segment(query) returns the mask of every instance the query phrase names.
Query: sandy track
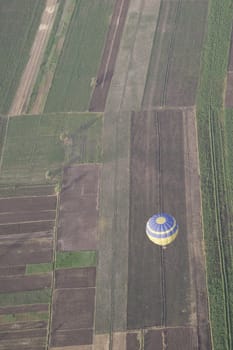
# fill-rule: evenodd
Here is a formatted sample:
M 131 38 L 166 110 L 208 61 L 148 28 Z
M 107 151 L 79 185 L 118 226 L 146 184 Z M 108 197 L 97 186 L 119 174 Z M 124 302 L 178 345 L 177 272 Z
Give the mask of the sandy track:
M 27 64 L 21 78 L 17 91 L 10 109 L 8 115 L 19 115 L 25 112 L 27 105 L 30 96 L 39 70 L 40 65 L 42 61 L 44 52 L 53 24 L 55 17 L 57 6 L 57 0 L 47 0 L 45 8 L 41 18 L 41 21 L 36 34 L 33 45 L 31 49 L 30 56 Z

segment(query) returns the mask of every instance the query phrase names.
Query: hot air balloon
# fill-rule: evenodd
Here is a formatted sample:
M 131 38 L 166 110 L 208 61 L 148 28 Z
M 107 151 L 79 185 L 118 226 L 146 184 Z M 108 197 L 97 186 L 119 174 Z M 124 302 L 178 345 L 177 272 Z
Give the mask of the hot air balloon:
M 156 214 L 151 217 L 148 221 L 146 227 L 146 233 L 149 239 L 154 243 L 163 247 L 165 247 L 175 240 L 176 237 L 178 233 L 178 225 L 174 217 L 166 213 L 159 213 L 161 214 Z

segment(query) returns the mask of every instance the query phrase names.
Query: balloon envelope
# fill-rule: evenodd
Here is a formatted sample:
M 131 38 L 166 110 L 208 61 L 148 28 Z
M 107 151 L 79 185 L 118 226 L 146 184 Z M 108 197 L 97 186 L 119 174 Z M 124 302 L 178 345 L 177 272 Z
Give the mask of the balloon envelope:
M 151 217 L 148 221 L 146 227 L 146 233 L 149 239 L 154 243 L 161 246 L 166 246 L 170 244 L 170 243 L 174 241 L 178 233 L 178 225 L 174 217 L 166 213 L 159 213 L 161 214 L 156 214 Z

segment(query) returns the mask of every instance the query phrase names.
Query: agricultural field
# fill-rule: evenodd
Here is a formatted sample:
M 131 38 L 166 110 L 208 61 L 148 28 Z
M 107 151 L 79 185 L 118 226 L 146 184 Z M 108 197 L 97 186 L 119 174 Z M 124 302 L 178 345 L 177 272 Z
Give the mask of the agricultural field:
M 232 251 L 231 247 L 232 237 L 232 225 L 231 221 L 232 203 L 232 182 L 231 177 L 232 165 L 230 132 L 232 128 L 231 109 L 224 111 L 224 101 L 228 108 L 230 105 L 229 85 L 225 91 L 225 83 L 227 75 L 227 68 L 231 71 L 232 53 L 231 49 L 232 9 L 228 11 L 231 5 L 229 0 L 221 4 L 217 1 L 211 1 L 208 30 L 203 58 L 202 71 L 197 102 L 197 114 L 199 145 L 203 206 L 203 216 L 207 269 L 208 287 L 210 306 L 210 316 L 214 349 L 232 349 L 232 299 L 233 295 L 232 286 Z
M 1 197 L 0 202 L 0 281 L 1 285 L 0 290 L 0 335 L 1 339 L 0 344 L 5 349 L 43 349 L 47 340 L 47 327 L 48 327 L 52 280 L 52 268 L 51 263 L 53 259 L 53 228 L 55 224 L 57 198 L 54 192 L 53 186 L 45 186 L 40 188 L 35 188 L 35 193 L 31 187 L 21 189 L 18 193 L 10 197 Z M 38 196 L 38 192 L 45 193 Z
M 202 45 L 206 24 L 206 19 L 208 4 L 208 0 L 200 1 L 185 1 L 178 0 L 174 1 L 162 1 L 152 50 L 150 63 L 143 101 L 143 108 L 158 106 L 191 106 L 195 104 L 195 99 L 199 76 L 200 66 L 200 60 Z
M 95 164 L 83 164 L 85 165 L 71 166 L 67 167 L 64 171 L 63 178 L 63 184 L 60 198 L 61 208 L 58 225 L 57 238 L 58 250 L 64 250 L 68 251 L 77 250 L 97 250 L 97 231 L 98 209 L 98 205 L 97 201 L 99 189 L 99 182 L 100 172 L 99 165 Z M 76 215 L 78 211 L 79 216 Z
M 41 15 L 45 4 L 45 0 L 34 0 L 36 1 L 24 0 L 19 1 L 15 0 L 10 1 L 4 0 L 0 0 L 0 43 L 2 50 L 1 50 L 0 73 L 0 113 L 5 114 L 7 113 L 11 105 L 12 100 L 16 91 L 23 69 L 28 59 L 31 46 L 33 42 L 36 31 L 38 27 Z
M 43 12 L 41 16 L 40 23 L 35 36 L 34 41 L 29 54 L 29 58 L 21 77 L 19 84 L 10 108 L 8 112 L 9 115 L 21 115 L 26 111 L 29 97 L 31 93 L 43 56 L 46 44 L 48 40 L 53 24 L 56 15 L 57 5 L 57 0 L 46 0 L 46 3 Z
M 102 143 L 101 139 L 102 131 L 102 116 L 95 114 L 56 114 L 35 116 L 27 115 L 14 118 L 9 116 L 1 161 L 0 184 L 35 183 L 45 183 L 52 180 L 57 181 L 57 177 L 61 175 L 63 168 L 69 164 L 74 163 L 97 162 L 101 160 L 101 155 Z
M 56 17 L 55 17 L 50 36 L 44 53 L 42 62 L 40 66 L 34 86 L 28 102 L 27 113 L 32 114 L 39 114 L 43 113 L 44 108 L 46 101 L 52 82 L 56 68 L 63 46 L 65 39 L 66 34 L 75 8 L 75 4 L 76 0 L 61 0 L 57 5 Z
M 168 349 L 188 349 L 211 349 L 211 340 L 209 327 L 204 255 L 202 248 L 202 236 L 198 165 L 198 156 L 196 143 L 195 108 L 186 108 L 186 96 L 179 96 L 178 108 L 161 109 L 160 104 L 149 104 L 145 99 L 145 94 L 157 94 L 148 87 L 147 71 L 151 81 L 156 81 L 151 69 L 150 55 L 152 47 L 149 37 L 157 35 L 155 19 L 160 23 L 161 8 L 159 2 L 151 1 L 137 1 L 130 4 L 112 81 L 107 99 L 104 123 L 103 146 L 103 167 L 100 191 L 99 248 L 97 271 L 95 330 L 94 345 L 96 349 L 153 349 L 155 342 L 162 350 L 164 342 Z M 147 218 L 160 209 L 172 212 L 180 223 L 180 235 L 177 241 L 163 253 L 158 247 L 152 246 L 145 236 L 145 226 Z M 207 2 L 182 2 L 183 16 L 187 12 L 186 4 L 199 13 L 202 8 L 201 28 L 194 32 L 193 25 L 187 22 L 186 41 L 183 50 L 188 50 L 191 36 L 195 34 L 198 50 L 192 59 L 197 60 L 195 89 L 187 90 L 194 102 L 187 102 L 188 107 L 194 103 L 200 66 L 201 44 L 204 36 L 207 11 Z M 169 1 L 161 4 L 172 7 L 179 4 Z M 167 23 L 168 32 L 172 32 L 171 24 Z M 181 86 L 186 77 L 179 77 Z M 141 15 L 136 17 L 136 8 Z M 141 112 L 131 112 L 143 108 Z M 154 26 L 151 25 L 153 13 Z M 173 326 L 178 332 L 172 332 Z
M 231 74 L 232 68 L 232 15 L 231 0 L 109 0 L 47 0 L 30 6 L 28 15 L 33 23 L 32 39 L 28 43 L 28 54 L 36 41 L 36 28 L 43 28 L 43 16 L 36 22 L 35 8 L 55 14 L 41 66 L 35 62 L 32 66 L 34 72 L 38 72 L 33 91 L 26 93 L 27 109 L 0 117 L 0 350 L 155 350 L 212 350 L 232 350 L 232 307 L 233 303 L 232 262 L 232 233 L 233 183 L 232 142 L 233 122 Z M 174 215 L 179 225 L 179 233 L 175 241 L 165 249 L 151 243 L 145 235 L 146 221 L 156 212 L 167 212 Z M 20 10 L 14 0 L 11 5 L 13 11 Z M 26 34 L 28 22 L 20 27 Z M 7 3 L 2 0 L 4 13 Z
M 186 223 L 185 185 L 184 168 L 183 121 L 181 112 L 167 112 L 132 114 L 131 136 L 130 195 L 129 257 L 128 280 L 128 317 L 127 324 L 129 329 L 139 329 L 144 327 L 159 326 L 163 325 L 165 316 L 168 325 L 187 325 L 190 312 L 190 298 L 186 292 L 190 289 L 187 242 L 189 238 Z M 180 226 L 180 239 L 174 243 L 174 249 L 168 248 L 162 257 L 160 247 L 154 247 L 142 233 L 146 224 L 145 219 L 153 214 L 153 210 L 157 212 L 167 211 L 175 216 Z M 161 283 L 161 269 L 164 265 L 166 291 L 158 287 Z M 166 301 L 166 315 L 163 314 L 163 297 Z M 161 268 L 161 259 L 165 259 L 162 264 Z M 181 269 L 183 274 L 178 274 Z M 138 294 L 138 288 L 142 292 Z M 185 310 L 182 314 L 179 310 Z M 137 256 L 141 256 L 140 261 Z M 153 279 L 149 278 L 153 274 Z M 139 301 L 143 298 L 143 303 Z M 176 303 L 171 302 L 176 299 Z
M 84 111 L 88 110 L 89 102 L 92 90 L 95 83 L 95 79 L 97 75 L 97 70 L 100 62 L 102 50 L 110 21 L 113 7 L 113 0 L 106 2 L 102 0 L 98 0 L 94 2 L 90 0 L 80 0 L 76 2 L 74 11 L 65 39 L 63 47 L 48 96 L 45 106 L 44 112 L 80 111 Z
M 93 322 L 95 286 L 95 275 L 96 257 L 94 251 L 77 252 L 63 251 L 56 252 L 56 232 L 57 202 L 57 196 L 54 192 L 54 186 L 44 185 L 45 186 L 19 187 L 9 196 L 9 191 L 2 189 L 2 196 L 0 200 L 0 275 L 0 332 L 1 346 L 5 344 L 12 349 L 29 349 L 36 350 L 45 348 L 49 337 L 51 346 L 86 344 L 91 343 Z M 48 333 L 50 329 L 51 297 L 53 302 L 52 336 Z M 69 311 L 71 296 L 74 304 L 72 304 L 73 320 Z M 77 314 L 79 314 L 79 324 L 77 324 Z M 59 326 L 62 316 L 63 326 Z M 65 248 L 68 242 L 64 239 Z M 87 320 L 87 305 L 89 316 Z M 66 329 L 73 328 L 72 332 Z M 12 331 L 17 328 L 17 332 Z
M 120 1 L 116 1 L 111 22 L 109 28 L 101 61 L 100 67 L 99 67 L 94 89 L 91 98 L 89 106 L 89 111 L 104 111 L 107 97 L 115 67 L 116 59 L 126 18 L 127 13 L 129 5 L 130 0 L 122 0 Z

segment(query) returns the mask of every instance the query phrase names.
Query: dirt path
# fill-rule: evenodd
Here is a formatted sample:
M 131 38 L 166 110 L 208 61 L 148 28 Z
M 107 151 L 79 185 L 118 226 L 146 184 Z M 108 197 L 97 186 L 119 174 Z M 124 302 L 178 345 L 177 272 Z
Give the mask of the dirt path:
M 52 28 L 56 13 L 57 7 L 57 0 L 47 0 L 45 8 L 41 18 L 41 21 L 36 34 L 33 45 L 31 50 L 29 59 L 21 78 L 17 91 L 10 109 L 8 115 L 19 115 L 25 112 L 28 102 L 39 70 L 40 65 L 42 61 L 45 48 Z

